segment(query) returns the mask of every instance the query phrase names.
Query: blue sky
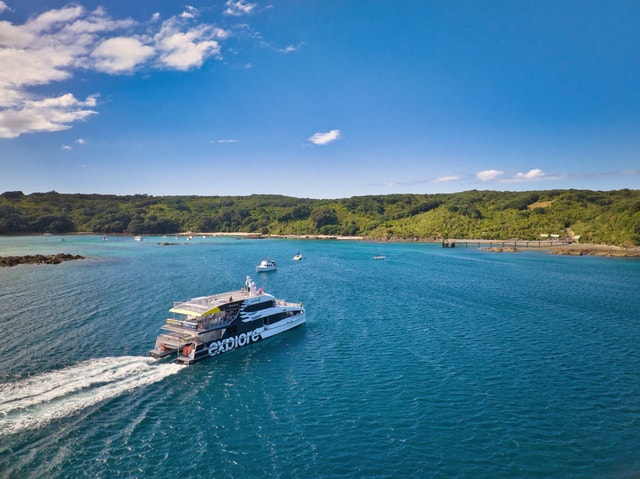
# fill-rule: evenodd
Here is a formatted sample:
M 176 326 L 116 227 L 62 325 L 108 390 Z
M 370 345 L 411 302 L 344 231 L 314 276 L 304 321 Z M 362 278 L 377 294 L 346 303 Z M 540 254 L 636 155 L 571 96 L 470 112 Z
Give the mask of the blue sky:
M 0 0 L 0 191 L 172 195 L 224 195 L 279 194 L 298 197 L 328 198 L 401 193 L 439 193 L 481 189 L 519 191 L 569 188 L 603 190 L 640 187 L 640 3 L 636 1 L 432 1 L 324 0 L 224 1 L 112 0 L 106 1 Z

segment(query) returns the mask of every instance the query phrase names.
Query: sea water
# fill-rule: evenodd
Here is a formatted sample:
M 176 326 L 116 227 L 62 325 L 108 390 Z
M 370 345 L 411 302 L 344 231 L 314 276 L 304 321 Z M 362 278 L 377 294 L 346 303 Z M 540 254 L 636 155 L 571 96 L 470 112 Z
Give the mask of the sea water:
M 0 478 L 48 477 L 199 478 L 452 478 L 625 478 L 640 477 L 640 259 L 553 256 L 543 251 L 492 253 L 474 247 L 446 249 L 434 244 L 203 238 L 184 239 L 149 237 L 140 243 L 127 236 L 0 237 L 0 255 L 71 253 L 87 257 L 57 265 L 23 265 L 0 269 Z M 174 301 L 241 288 L 247 275 L 276 296 L 306 304 L 307 324 L 262 342 L 186 367 L 147 357 Z M 255 273 L 255 266 L 266 256 L 278 261 L 277 272 Z M 302 261 L 290 259 L 300 249 Z

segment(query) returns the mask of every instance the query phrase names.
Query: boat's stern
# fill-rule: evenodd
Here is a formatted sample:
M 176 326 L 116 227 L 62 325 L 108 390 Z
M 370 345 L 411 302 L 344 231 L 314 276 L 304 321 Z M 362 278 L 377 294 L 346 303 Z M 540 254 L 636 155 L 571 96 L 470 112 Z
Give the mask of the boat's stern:
M 173 347 L 165 342 L 164 343 L 162 335 L 157 338 L 156 343 L 154 349 L 149 351 L 150 356 L 157 359 L 161 359 L 171 355 L 177 352 L 177 348 Z
M 186 365 L 190 365 L 196 361 L 195 355 L 197 347 L 197 343 L 191 343 L 183 346 L 183 347 L 177 356 L 177 362 Z
M 150 356 L 159 359 L 165 358 L 171 356 L 176 355 L 178 360 L 182 357 L 187 357 L 192 356 L 191 351 L 192 343 L 188 340 L 184 340 L 171 336 L 173 335 L 162 335 L 157 337 L 154 349 L 149 351 Z
M 157 349 L 153 349 L 148 352 L 150 356 L 156 359 L 162 359 L 175 353 L 176 352 L 175 350 L 167 349 Z

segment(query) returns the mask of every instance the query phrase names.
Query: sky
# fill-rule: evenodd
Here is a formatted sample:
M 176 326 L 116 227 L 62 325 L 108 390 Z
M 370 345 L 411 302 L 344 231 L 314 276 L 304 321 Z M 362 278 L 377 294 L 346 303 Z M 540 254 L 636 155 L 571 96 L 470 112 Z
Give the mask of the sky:
M 640 189 L 640 3 L 636 0 L 470 0 L 265 0 L 112 0 L 106 1 L 0 0 L 0 191 L 77 193 L 224 196 L 275 194 L 304 198 L 344 198 L 364 195 L 452 193 L 471 190 L 521 191 L 559 189 Z

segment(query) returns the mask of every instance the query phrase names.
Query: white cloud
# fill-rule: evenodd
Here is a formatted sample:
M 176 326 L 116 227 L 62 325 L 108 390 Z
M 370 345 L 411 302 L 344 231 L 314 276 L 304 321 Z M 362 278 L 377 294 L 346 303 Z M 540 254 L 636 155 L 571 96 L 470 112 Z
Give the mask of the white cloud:
M 239 16 L 251 14 L 257 4 L 253 3 L 247 3 L 243 0 L 228 0 L 225 4 L 227 8 L 224 10 L 224 14 L 234 16 Z
M 72 94 L 68 93 L 56 98 L 48 98 L 41 100 L 23 99 L 22 109 L 10 109 L 0 110 L 0 138 L 14 138 L 24 133 L 61 131 L 70 128 L 73 123 L 84 120 L 97 113 L 91 108 L 96 106 L 96 98 L 91 96 L 84 101 L 77 100 Z
M 301 46 L 288 45 L 287 47 L 279 49 L 280 52 L 283 53 L 291 53 L 297 51 L 300 47 Z
M 110 18 L 103 7 L 90 11 L 79 5 L 71 5 L 60 9 L 53 9 L 31 18 L 21 25 L 15 25 L 7 21 L 0 21 L 0 138 L 14 138 L 26 133 L 58 131 L 72 127 L 73 123 L 83 120 L 97 113 L 93 108 L 96 104 L 94 94 L 83 101 L 76 99 L 73 93 L 65 93 L 53 98 L 47 98 L 33 92 L 29 88 L 70 80 L 78 70 L 93 70 L 111 74 L 130 74 L 141 68 L 173 69 L 182 71 L 200 67 L 207 58 L 220 55 L 221 47 L 220 42 L 230 36 L 227 31 L 208 24 L 188 25 L 197 16 L 198 10 L 187 6 L 185 19 L 174 16 L 159 24 L 159 14 L 153 14 L 152 22 L 142 25 L 131 19 L 117 20 Z M 6 3 L 0 0 L 0 12 L 8 9 Z
M 66 150 L 64 151 L 72 150 L 72 147 L 68 145 L 62 145 L 61 148 L 61 150 Z
M 492 181 L 498 179 L 505 172 L 498 170 L 492 169 L 490 170 L 484 170 L 476 173 L 476 178 L 481 181 L 485 182 L 488 181 Z
M 227 143 L 236 143 L 239 141 L 235 139 L 219 139 L 217 140 L 212 140 L 209 142 L 214 143 L 222 144 Z
M 307 139 L 312 143 L 318 145 L 325 145 L 338 139 L 341 134 L 340 130 L 335 129 L 328 132 L 320 132 L 316 133 Z
M 437 178 L 436 178 L 431 181 L 435 183 L 440 183 L 456 181 L 460 179 L 460 177 L 458 176 L 445 176 Z
M 76 143 L 81 145 L 85 145 L 87 143 L 85 139 L 83 138 L 79 138 L 75 140 Z
M 159 60 L 164 66 L 183 71 L 195 67 L 199 67 L 207 57 L 220 54 L 220 45 L 217 39 L 224 39 L 228 37 L 228 31 L 208 25 L 201 25 L 186 31 L 182 31 L 180 23 L 173 18 L 164 22 L 160 31 L 154 38 L 156 48 L 159 52 Z
M 545 177 L 545 175 L 542 170 L 538 169 L 532 169 L 525 173 L 518 172 L 515 179 L 520 180 L 529 180 L 540 179 Z
M 91 58 L 95 59 L 95 69 L 106 73 L 115 74 L 119 73 L 132 72 L 136 66 L 143 63 L 149 58 L 154 55 L 154 49 L 144 44 L 135 38 L 119 37 L 104 40 L 91 54 Z
M 180 14 L 180 18 L 185 19 L 191 19 L 196 17 L 200 14 L 199 13 L 198 9 L 192 6 L 187 6 L 187 9 Z
M 79 18 L 85 11 L 84 7 L 77 5 L 73 5 L 64 8 L 51 10 L 41 14 L 30 20 L 26 24 L 29 29 L 34 32 L 45 32 L 51 30 L 57 26 L 62 27 L 69 24 Z
M 545 174 L 541 169 L 535 168 L 524 173 L 520 171 L 513 176 L 507 177 L 503 176 L 504 172 L 499 170 L 486 170 L 476 173 L 476 178 L 481 181 L 486 182 L 494 181 L 502 183 L 506 183 L 541 180 L 555 180 L 560 179 L 563 177 Z
M 0 38 L 0 92 L 6 88 L 18 89 L 28 86 L 47 84 L 53 81 L 64 80 L 71 77 L 70 69 L 78 66 L 86 52 L 86 34 L 89 29 L 88 21 L 84 21 L 82 25 L 77 25 L 78 16 L 86 13 L 82 7 L 68 7 L 63 9 L 50 11 L 28 20 L 24 25 L 16 26 L 6 22 L 0 22 L 0 31 L 4 31 Z M 3 102 L 0 107 L 6 106 Z

